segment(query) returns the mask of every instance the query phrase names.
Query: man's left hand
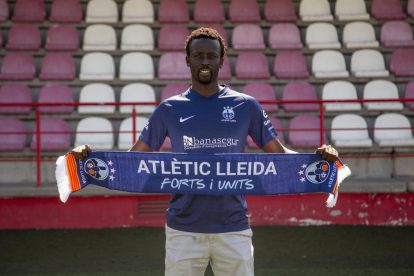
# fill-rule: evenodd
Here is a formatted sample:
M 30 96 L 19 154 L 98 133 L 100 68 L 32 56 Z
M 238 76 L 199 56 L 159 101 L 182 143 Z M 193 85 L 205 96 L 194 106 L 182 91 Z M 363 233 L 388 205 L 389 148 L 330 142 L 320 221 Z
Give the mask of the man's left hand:
M 324 143 L 324 145 L 317 149 L 314 153 L 322 153 L 322 158 L 330 162 L 335 162 L 338 158 L 338 152 L 336 149 L 329 145 L 325 145 Z

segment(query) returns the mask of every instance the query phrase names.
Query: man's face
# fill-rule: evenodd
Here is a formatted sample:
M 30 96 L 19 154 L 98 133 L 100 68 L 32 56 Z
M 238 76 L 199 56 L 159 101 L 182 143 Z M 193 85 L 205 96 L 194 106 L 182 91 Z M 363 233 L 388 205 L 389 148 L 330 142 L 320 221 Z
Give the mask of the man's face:
M 200 38 L 198 39 L 194 39 L 189 46 L 189 56 L 186 56 L 187 65 L 190 69 L 193 79 L 202 84 L 209 84 L 217 79 L 218 73 L 223 64 L 223 60 L 220 56 L 221 48 L 218 40 L 216 40 L 205 38 Z

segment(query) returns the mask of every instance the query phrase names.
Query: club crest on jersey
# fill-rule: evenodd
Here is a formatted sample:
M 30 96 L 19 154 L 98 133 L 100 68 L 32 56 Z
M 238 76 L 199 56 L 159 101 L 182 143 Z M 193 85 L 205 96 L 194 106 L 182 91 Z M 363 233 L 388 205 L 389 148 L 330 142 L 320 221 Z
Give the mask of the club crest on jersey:
M 313 163 L 307 167 L 306 172 L 306 176 L 309 181 L 313 183 L 318 184 L 324 182 L 328 177 L 330 170 L 330 166 L 328 162 L 326 161 L 320 161 Z
M 96 158 L 92 158 L 88 160 L 87 160 L 84 165 L 84 171 L 92 177 L 98 180 L 102 180 L 106 179 L 109 173 L 109 171 L 108 167 L 106 163 L 100 159 Z
M 226 106 L 228 107 L 223 107 L 224 110 L 223 110 L 222 114 L 224 118 L 223 120 L 222 118 L 222 121 L 231 122 L 236 122 L 236 120 L 234 120 L 235 114 L 235 113 L 232 107 Z

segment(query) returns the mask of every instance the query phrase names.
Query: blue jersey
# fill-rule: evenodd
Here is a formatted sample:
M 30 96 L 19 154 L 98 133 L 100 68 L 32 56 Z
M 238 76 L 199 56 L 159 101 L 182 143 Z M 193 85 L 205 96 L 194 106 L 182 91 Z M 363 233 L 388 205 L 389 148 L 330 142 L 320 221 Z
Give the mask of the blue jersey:
M 167 136 L 171 138 L 172 152 L 181 153 L 200 153 L 204 154 L 221 153 L 244 153 L 246 138 L 249 134 L 260 148 L 261 148 L 278 135 L 275 131 L 266 114 L 257 101 L 252 97 L 226 88 L 207 98 L 196 92 L 191 88 L 180 95 L 164 100 L 154 111 L 140 136 L 141 140 L 157 152 Z M 183 231 L 205 233 L 218 233 L 244 230 L 249 228 L 247 213 L 247 206 L 244 196 L 216 196 L 181 194 L 173 194 L 169 203 L 170 207 L 167 211 L 167 225 L 174 229 Z

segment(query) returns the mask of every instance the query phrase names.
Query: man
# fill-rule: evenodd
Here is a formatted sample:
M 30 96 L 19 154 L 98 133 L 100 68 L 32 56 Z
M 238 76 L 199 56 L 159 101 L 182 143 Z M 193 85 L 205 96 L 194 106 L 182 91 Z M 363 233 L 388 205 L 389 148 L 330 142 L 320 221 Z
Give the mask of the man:
M 170 136 L 173 152 L 182 153 L 244 153 L 246 136 L 250 135 L 259 147 L 266 153 L 296 153 L 282 146 L 276 137 L 277 135 L 266 114 L 254 98 L 231 90 L 225 86 L 219 86 L 217 77 L 219 70 L 223 65 L 223 59 L 226 49 L 223 39 L 214 29 L 201 28 L 191 33 L 186 42 L 186 62 L 192 74 L 192 87 L 178 96 L 172 97 L 162 102 L 153 113 L 138 140 L 129 151 L 148 152 L 157 151 L 161 146 L 166 136 Z M 248 223 L 247 205 L 243 196 L 216 196 L 181 194 L 173 194 L 167 212 L 166 241 L 166 275 L 203 275 L 209 261 L 216 275 L 253 275 L 253 249 L 251 241 L 252 232 Z M 327 161 L 335 161 L 338 155 L 337 151 L 328 145 L 317 150 Z M 87 144 L 73 150 L 75 157 L 80 159 L 87 155 L 87 151 L 91 150 Z

